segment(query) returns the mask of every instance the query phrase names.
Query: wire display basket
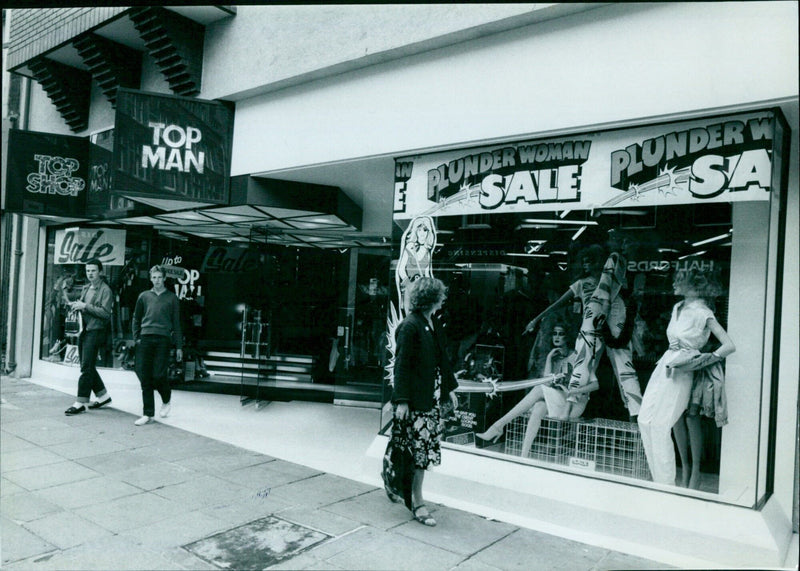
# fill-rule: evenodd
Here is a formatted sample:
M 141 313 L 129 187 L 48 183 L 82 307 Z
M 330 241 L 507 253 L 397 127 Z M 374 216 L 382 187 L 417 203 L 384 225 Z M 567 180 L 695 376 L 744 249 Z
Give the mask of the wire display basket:
M 567 464 L 574 453 L 576 444 L 576 429 L 579 421 L 571 420 L 562 420 L 551 418 L 543 418 L 539 430 L 527 455 L 522 454 L 523 441 L 529 418 L 527 414 L 514 419 L 506 426 L 505 453 L 511 455 L 523 456 L 541 461 L 559 464 Z
M 586 468 L 601 472 L 645 480 L 650 480 L 651 478 L 639 430 L 638 424 L 630 422 L 602 419 L 596 419 L 578 423 L 575 443 L 574 458 Z

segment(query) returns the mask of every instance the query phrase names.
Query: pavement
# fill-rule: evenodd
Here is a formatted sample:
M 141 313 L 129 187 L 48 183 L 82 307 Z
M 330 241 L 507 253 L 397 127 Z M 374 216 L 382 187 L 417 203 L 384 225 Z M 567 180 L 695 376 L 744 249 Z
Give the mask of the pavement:
M 158 569 L 412 569 L 489 571 L 500 569 L 563 569 L 567 570 L 660 569 L 664 564 L 526 529 L 429 502 L 437 527 L 421 526 L 402 505 L 390 503 L 382 489 L 158 422 L 139 427 L 134 426 L 135 415 L 111 406 L 69 418 L 62 413 L 72 402 L 70 395 L 21 379 L 3 377 L 0 385 L 0 549 L 3 569 Z

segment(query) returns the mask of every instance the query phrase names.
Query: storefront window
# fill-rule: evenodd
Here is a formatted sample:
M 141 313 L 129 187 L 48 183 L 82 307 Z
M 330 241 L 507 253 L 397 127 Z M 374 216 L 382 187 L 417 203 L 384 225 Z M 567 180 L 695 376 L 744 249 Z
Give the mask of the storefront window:
M 423 275 L 441 279 L 448 288 L 448 298 L 438 318 L 448 340 L 448 357 L 459 381 L 459 409 L 447 417 L 444 440 L 459 448 L 548 468 L 680 491 L 710 494 L 725 501 L 753 506 L 765 491 L 763 459 L 767 444 L 774 299 L 780 195 L 778 159 L 782 137 L 771 112 L 718 119 L 577 136 L 550 141 L 535 141 L 400 159 L 396 163 L 394 280 L 388 328 L 390 337 L 405 313 L 401 300 L 407 285 Z M 710 333 L 711 316 L 737 348 L 717 366 L 676 372 L 658 364 L 669 348 L 711 354 L 723 341 Z M 675 329 L 681 315 L 700 329 L 691 334 Z M 694 289 L 674 285 L 689 273 Z M 391 424 L 391 406 L 385 405 L 382 427 Z M 391 397 L 391 367 L 387 367 L 386 403 Z M 666 421 L 674 416 L 674 438 Z
M 108 343 L 98 354 L 98 366 L 128 369 L 133 369 L 131 318 L 138 294 L 150 286 L 148 275 L 151 241 L 150 234 L 134 229 L 109 228 L 88 226 L 48 230 L 45 275 L 45 291 L 40 358 L 49 361 L 79 366 L 77 343 L 79 331 L 67 303 L 79 299 L 83 288 L 87 283 L 84 266 L 87 261 L 97 256 L 103 264 L 102 278 L 111 286 L 114 298 Z

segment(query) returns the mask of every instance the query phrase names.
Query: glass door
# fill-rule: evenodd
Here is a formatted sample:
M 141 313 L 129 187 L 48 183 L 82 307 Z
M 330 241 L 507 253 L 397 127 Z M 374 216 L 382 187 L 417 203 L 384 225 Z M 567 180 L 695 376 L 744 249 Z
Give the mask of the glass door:
M 336 383 L 335 401 L 339 404 L 357 404 L 362 406 L 372 403 L 377 407 L 381 400 L 382 380 L 387 357 L 386 346 L 387 313 L 389 294 L 389 277 L 390 255 L 386 252 L 359 249 L 351 251 L 350 277 L 348 287 L 347 303 L 339 308 L 337 335 L 333 342 L 329 365 L 335 373 Z

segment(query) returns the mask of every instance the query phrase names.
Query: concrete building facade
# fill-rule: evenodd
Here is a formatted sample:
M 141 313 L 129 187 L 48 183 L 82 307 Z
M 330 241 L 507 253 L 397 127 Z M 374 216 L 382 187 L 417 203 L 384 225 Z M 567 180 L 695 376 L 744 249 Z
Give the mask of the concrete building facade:
M 730 250 L 713 259 L 729 281 L 723 305 L 728 328 L 738 347 L 727 363 L 730 422 L 717 434 L 713 489 L 700 491 L 516 458 L 490 447 L 446 443 L 443 464 L 425 484 L 452 505 L 556 534 L 684 566 L 776 566 L 782 562 L 797 526 L 798 430 L 798 250 L 798 4 L 780 1 L 755 3 L 537 4 L 124 7 L 7 10 L 3 71 L 22 78 L 14 125 L 18 130 L 82 138 L 114 151 L 113 131 L 126 91 L 219 102 L 232 112 L 228 200 L 214 204 L 172 194 L 148 199 L 123 193 L 101 217 L 54 216 L 23 210 L 3 213 L 4 290 L 8 291 L 5 367 L 14 376 L 58 375 L 64 364 L 48 358 L 48 347 L 58 340 L 48 329 L 47 300 L 57 276 L 54 254 L 70 227 L 126 229 L 125 260 L 112 274 L 122 282 L 129 255 L 143 242 L 144 269 L 202 242 L 195 266 L 205 274 L 209 247 L 252 244 L 265 226 L 261 264 L 289 268 L 284 251 L 298 251 L 289 271 L 317 303 L 302 315 L 321 315 L 325 302 L 335 306 L 324 324 L 297 319 L 283 330 L 272 312 L 272 350 L 287 357 L 303 351 L 309 354 L 308 383 L 271 379 L 270 396 L 328 398 L 334 403 L 371 402 L 376 408 L 376 429 L 386 421 L 385 324 L 394 291 L 401 237 L 410 224 L 398 204 L 399 165 L 422 164 L 470 148 L 480 152 L 528 141 L 560 141 L 583 136 L 595 146 L 616 134 L 669 132 L 771 118 L 776 134 L 769 150 L 771 193 L 755 201 L 721 198 L 705 210 L 690 197 L 681 210 L 627 204 L 654 222 L 636 227 L 620 221 L 618 230 L 666 234 L 676 223 L 663 216 L 694 217 L 687 244 L 720 232 L 732 234 Z M 516 216 L 578 217 L 588 235 L 563 239 L 565 261 L 575 262 L 596 220 L 592 204 L 526 208 L 518 200 Z M 505 214 L 489 213 L 477 220 L 469 214 L 437 219 L 441 261 L 449 250 L 444 238 L 485 225 L 506 228 Z M 510 251 L 519 241 L 501 236 L 470 259 L 454 255 L 433 271 L 460 275 L 464 264 L 498 264 L 491 249 Z M 532 283 L 551 271 L 506 260 L 499 271 L 506 294 L 515 267 Z M 388 435 L 377 430 L 366 463 L 378 472 Z M 272 193 L 277 180 L 295 202 L 254 202 L 251 197 Z M 205 306 L 206 362 L 214 360 L 207 322 L 226 318 Z M 238 289 L 213 304 L 243 304 L 253 292 Z M 207 300 L 220 282 L 204 275 Z M 218 344 L 239 345 L 234 327 Z M 504 340 L 508 371 L 511 352 L 523 349 Z M 330 356 L 330 387 L 319 380 L 324 374 Z M 292 288 L 285 277 L 275 282 L 282 292 Z M 12 192 L 3 176 L 4 202 Z M 470 234 L 461 248 L 480 242 Z M 625 411 L 604 418 L 628 420 Z M 134 376 L 115 360 L 120 375 Z M 198 216 L 215 224 L 192 224 Z M 619 426 L 636 433 L 635 422 Z

